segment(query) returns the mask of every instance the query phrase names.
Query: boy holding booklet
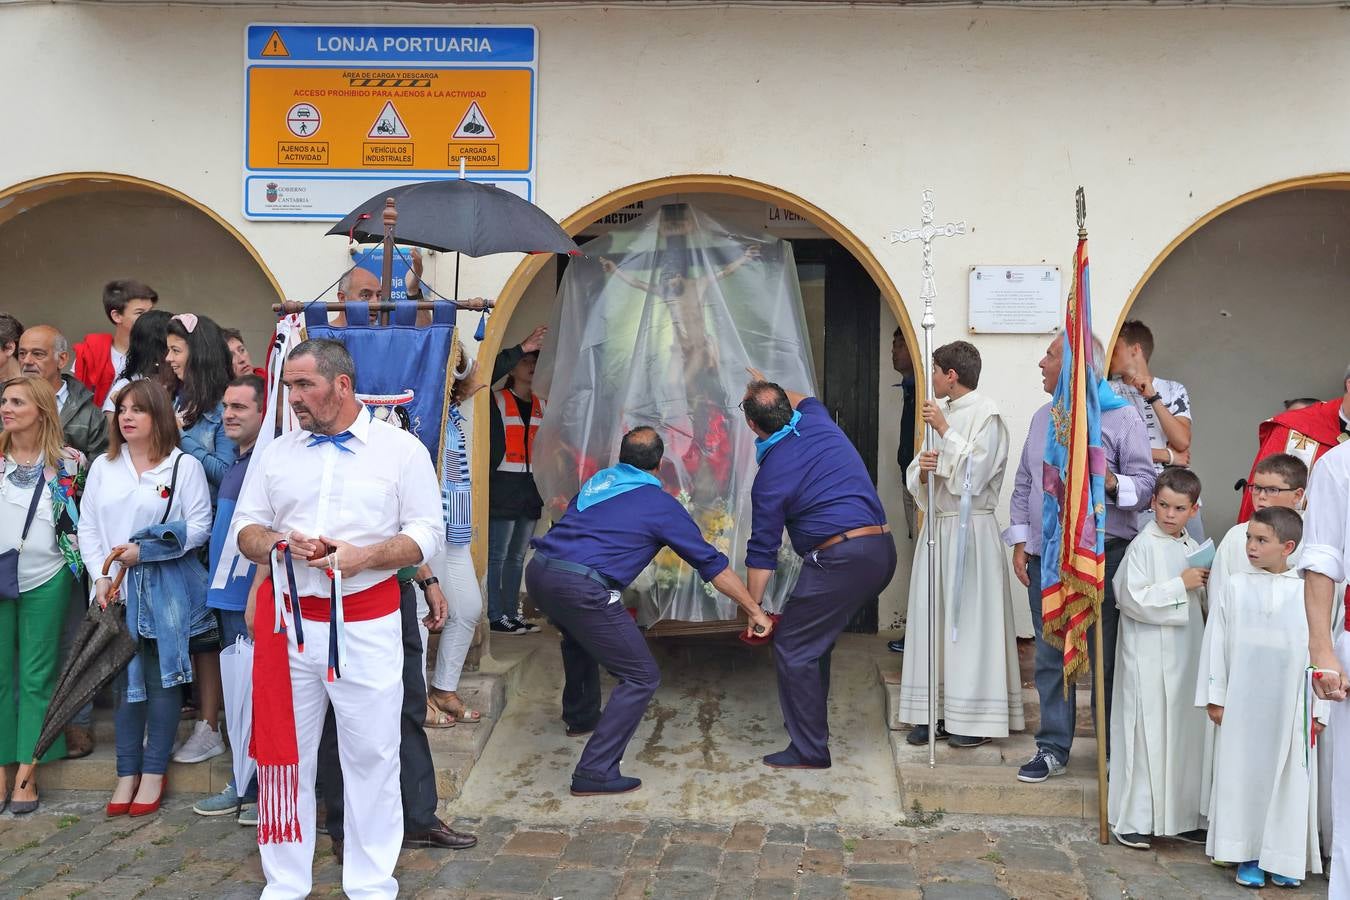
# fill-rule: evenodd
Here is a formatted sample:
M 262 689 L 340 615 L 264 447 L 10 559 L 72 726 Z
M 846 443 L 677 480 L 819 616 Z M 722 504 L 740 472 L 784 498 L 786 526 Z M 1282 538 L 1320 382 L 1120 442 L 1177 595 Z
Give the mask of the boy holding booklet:
M 1246 556 L 1253 570 L 1233 573 L 1213 605 L 1208 630 L 1212 641 L 1207 671 L 1200 672 L 1207 696 L 1207 713 L 1217 728 L 1207 854 L 1216 861 L 1238 862 L 1237 884 L 1263 888 L 1268 878 L 1279 887 L 1298 887 L 1308 871 L 1321 872 L 1317 814 L 1317 755 L 1310 747 L 1313 736 L 1322 731 L 1327 702 L 1314 699 L 1308 683 L 1308 632 L 1303 600 L 1303 582 L 1288 562 L 1302 538 L 1302 518 L 1293 510 L 1273 506 L 1258 510 L 1247 524 Z

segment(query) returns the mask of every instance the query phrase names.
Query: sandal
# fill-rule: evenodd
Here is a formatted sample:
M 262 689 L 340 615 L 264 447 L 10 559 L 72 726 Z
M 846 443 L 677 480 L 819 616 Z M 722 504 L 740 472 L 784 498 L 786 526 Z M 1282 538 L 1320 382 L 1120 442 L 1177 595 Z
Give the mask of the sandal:
M 458 724 L 475 725 L 481 722 L 482 716 L 480 711 L 470 709 L 460 701 L 459 709 L 443 707 L 432 698 L 428 697 L 428 706 L 451 718 Z
M 430 702 L 428 702 L 424 726 L 426 728 L 441 729 L 454 727 L 456 723 L 455 718 L 449 714 L 441 710 Z

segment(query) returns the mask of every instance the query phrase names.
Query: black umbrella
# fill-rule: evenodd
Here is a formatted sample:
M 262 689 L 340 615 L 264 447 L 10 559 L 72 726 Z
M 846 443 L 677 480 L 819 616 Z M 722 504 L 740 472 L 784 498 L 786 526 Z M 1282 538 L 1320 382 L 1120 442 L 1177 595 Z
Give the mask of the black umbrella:
M 535 205 L 496 186 L 460 178 L 407 184 L 384 191 L 366 200 L 334 226 L 327 234 L 346 236 L 363 243 L 392 240 L 386 246 L 384 284 L 389 284 L 389 268 L 392 264 L 392 242 L 440 251 L 456 253 L 455 296 L 458 300 L 458 266 L 460 253 L 475 257 L 505 252 L 580 254 L 578 248 L 561 226 Z M 386 211 L 398 210 L 390 231 L 385 220 Z
M 125 573 L 125 567 L 117 575 L 109 592 L 107 606 L 91 605 L 74 638 L 67 663 L 59 677 L 32 755 L 33 764 L 37 764 L 78 711 L 126 667 L 136 653 L 137 643 L 130 633 L 125 621 L 125 605 L 120 598 L 120 586 Z M 103 574 L 107 575 L 111 563 L 117 558 L 115 553 L 105 561 Z

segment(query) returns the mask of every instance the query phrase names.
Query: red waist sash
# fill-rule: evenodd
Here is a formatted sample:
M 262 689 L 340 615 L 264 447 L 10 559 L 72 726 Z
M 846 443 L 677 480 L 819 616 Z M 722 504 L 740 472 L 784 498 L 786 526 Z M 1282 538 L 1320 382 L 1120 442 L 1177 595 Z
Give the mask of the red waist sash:
M 354 593 L 345 593 L 342 599 L 344 622 L 370 621 L 398 611 L 401 603 L 401 591 L 396 577 L 391 576 L 385 580 L 367 589 Z M 302 619 L 320 622 L 330 622 L 330 597 L 302 596 L 299 601 Z M 273 589 L 270 576 L 260 588 L 260 597 L 270 597 Z M 290 597 L 286 594 L 287 608 L 291 609 Z

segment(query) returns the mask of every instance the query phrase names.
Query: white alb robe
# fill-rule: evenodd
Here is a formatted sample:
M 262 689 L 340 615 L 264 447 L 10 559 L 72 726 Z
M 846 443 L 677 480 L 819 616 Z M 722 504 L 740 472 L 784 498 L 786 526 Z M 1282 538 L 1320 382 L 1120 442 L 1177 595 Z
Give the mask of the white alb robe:
M 1247 523 L 1238 523 L 1230 529 L 1218 547 L 1206 590 L 1210 619 L 1214 617 L 1215 605 L 1222 603 L 1225 585 L 1235 574 L 1257 572 L 1245 555 Z M 1317 750 L 1319 765 L 1318 792 L 1318 813 L 1320 829 L 1324 846 L 1330 849 L 1333 820 L 1330 787 L 1332 761 L 1334 757 L 1333 740 L 1329 729 L 1318 739 Z M 1202 776 L 1202 812 L 1208 817 L 1213 773 L 1215 726 L 1207 720 Z M 1197 707 L 1207 704 L 1204 674 L 1210 668 L 1211 632 L 1208 621 L 1202 645 L 1196 696 Z M 1345 584 L 1336 589 L 1333 610 L 1333 640 L 1344 633 L 1344 604 Z M 1289 567 L 1295 570 L 1302 548 L 1301 543 L 1288 558 Z
M 1202 827 L 1200 799 L 1205 712 L 1192 703 L 1203 629 L 1200 590 L 1187 591 L 1181 579 L 1187 555 L 1197 550 L 1197 543 L 1183 532 L 1179 538 L 1166 535 L 1155 522 L 1147 525 L 1130 545 L 1113 581 L 1120 614 L 1110 733 L 1111 750 L 1107 817 L 1115 831 L 1159 836 L 1174 835 Z
M 1299 563 L 1300 572 L 1315 571 L 1341 584 L 1350 578 L 1350 443 L 1344 443 L 1325 454 L 1313 469 L 1308 488 L 1303 551 Z M 1333 734 L 1334 780 L 1331 786 L 1334 826 L 1329 897 L 1333 900 L 1350 900 L 1350 700 L 1332 703 L 1329 732 Z M 1335 641 L 1335 652 L 1344 671 L 1350 671 L 1350 632 L 1343 632 Z
M 1208 607 L 1208 616 L 1202 641 L 1194 703 L 1203 708 L 1208 702 L 1206 674 L 1210 669 L 1212 639 L 1212 623 L 1218 606 L 1222 604 L 1227 583 L 1237 573 L 1257 573 L 1246 556 L 1247 523 L 1243 522 L 1232 526 L 1217 547 L 1205 593 Z M 1206 718 L 1204 748 L 1202 758 L 1202 779 L 1201 812 L 1208 817 L 1211 793 L 1215 747 L 1215 726 Z M 1298 552 L 1297 548 L 1289 558 L 1288 565 L 1294 569 Z
M 919 481 L 919 459 L 910 462 L 906 482 L 925 518 L 915 543 L 898 718 L 912 724 L 928 724 L 928 529 L 935 526 L 938 559 L 937 620 L 939 655 L 938 714 L 951 734 L 1000 738 L 1025 727 L 1015 636 L 1016 631 L 1005 552 L 995 514 L 1008 456 L 1008 432 L 993 402 L 977 392 L 971 392 L 944 405 L 949 428 L 940 442 L 934 485 L 935 511 L 927 514 L 927 487 Z M 971 499 L 964 572 L 957 573 L 960 504 L 968 473 Z M 954 615 L 959 600 L 959 618 Z
M 1197 693 L 1203 689 L 1205 702 L 1225 708 L 1216 739 L 1207 854 L 1218 861 L 1240 862 L 1257 859 L 1262 870 L 1301 880 L 1310 872 L 1321 872 L 1317 801 L 1317 754 L 1310 746 L 1310 714 L 1326 722 L 1326 701 L 1314 701 L 1308 681 L 1308 630 L 1303 601 L 1303 582 L 1294 569 L 1278 575 L 1258 570 L 1234 573 L 1224 581 L 1224 593 L 1212 600 L 1207 632 L 1211 644 L 1207 667 L 1199 672 Z

